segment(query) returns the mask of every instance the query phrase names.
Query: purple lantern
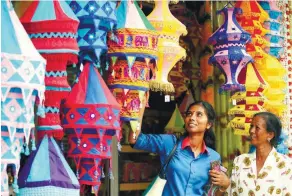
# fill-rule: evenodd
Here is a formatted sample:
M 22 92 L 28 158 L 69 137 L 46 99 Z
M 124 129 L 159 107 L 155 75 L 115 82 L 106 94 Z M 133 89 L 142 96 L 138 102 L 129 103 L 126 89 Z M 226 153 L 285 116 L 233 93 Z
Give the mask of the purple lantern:
M 220 92 L 228 90 L 244 90 L 244 86 L 238 83 L 237 79 L 240 72 L 252 59 L 250 55 L 246 53 L 246 43 L 249 42 L 251 37 L 249 33 L 243 30 L 236 20 L 236 14 L 241 14 L 241 9 L 232 7 L 230 9 L 226 6 L 221 10 L 217 13 L 223 13 L 225 17 L 224 24 L 209 38 L 208 42 L 214 46 L 214 55 L 210 57 L 209 62 L 218 67 L 223 73 L 225 77 L 225 83 L 220 88 Z
M 58 145 L 53 137 L 49 137 L 45 135 L 38 147 L 36 151 L 33 152 L 20 172 L 18 181 L 19 187 L 19 191 L 20 195 L 25 196 L 32 196 L 30 195 L 39 196 L 43 195 L 58 196 L 63 195 L 78 196 L 80 195 L 79 190 L 80 188 L 79 183 L 74 173 L 66 161 Z

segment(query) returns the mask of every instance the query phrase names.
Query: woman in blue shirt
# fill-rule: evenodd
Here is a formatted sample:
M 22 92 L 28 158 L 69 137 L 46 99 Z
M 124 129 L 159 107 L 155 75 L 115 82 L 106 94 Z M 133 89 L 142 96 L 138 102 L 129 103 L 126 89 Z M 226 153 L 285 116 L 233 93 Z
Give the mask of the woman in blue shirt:
M 206 188 L 209 182 L 209 177 L 210 163 L 214 161 L 220 161 L 220 156 L 215 150 L 215 136 L 212 129 L 215 119 L 215 112 L 213 108 L 209 103 L 202 101 L 192 103 L 185 114 L 185 124 L 186 134 L 179 139 L 178 146 L 167 168 L 166 173 L 167 182 L 163 191 L 163 195 L 168 196 L 176 195 L 179 196 L 200 196 L 206 194 Z M 174 135 L 164 134 L 144 134 L 137 130 L 136 132 L 137 138 L 133 137 L 133 132 L 130 133 L 129 138 L 129 143 L 134 144 L 134 148 L 159 154 L 162 166 L 164 164 L 169 154 L 176 143 L 177 139 Z M 224 190 L 219 189 L 215 190 L 215 195 L 223 195 Z

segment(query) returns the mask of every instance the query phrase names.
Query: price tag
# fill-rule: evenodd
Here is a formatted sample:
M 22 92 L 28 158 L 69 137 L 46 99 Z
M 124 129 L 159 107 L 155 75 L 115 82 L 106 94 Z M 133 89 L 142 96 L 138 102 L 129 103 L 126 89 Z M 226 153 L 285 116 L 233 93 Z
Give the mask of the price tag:
M 170 102 L 170 95 L 165 95 L 165 102 Z

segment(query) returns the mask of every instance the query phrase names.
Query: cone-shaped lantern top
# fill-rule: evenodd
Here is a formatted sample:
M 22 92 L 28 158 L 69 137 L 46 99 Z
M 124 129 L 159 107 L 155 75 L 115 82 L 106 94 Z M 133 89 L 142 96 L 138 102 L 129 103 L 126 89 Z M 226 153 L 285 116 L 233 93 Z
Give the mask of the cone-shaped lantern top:
M 263 92 L 266 88 L 268 84 L 267 83 L 263 78 L 259 72 L 255 67 L 253 64 L 249 63 L 244 69 L 246 69 L 247 70 L 242 70 L 242 73 L 239 75 L 238 80 L 240 83 L 245 85 L 247 91 L 254 91 Z
M 185 131 L 184 126 L 184 121 L 182 116 L 179 110 L 177 104 L 175 108 L 175 109 L 171 117 L 171 118 L 165 128 L 165 131 L 173 133 L 176 132 L 183 132 Z
M 86 62 L 77 82 L 73 87 L 69 95 L 65 101 L 63 111 L 64 117 L 62 122 L 64 127 L 88 127 L 90 128 L 97 127 L 109 129 L 120 130 L 119 117 L 120 106 L 108 88 L 98 71 L 92 63 Z
M 2 39 L 1 44 L 1 98 L 4 102 L 9 92 L 9 88 L 16 87 L 22 88 L 23 98 L 27 100 L 32 94 L 34 90 L 38 90 L 41 103 L 43 101 L 45 88 L 44 84 L 45 68 L 46 60 L 41 57 L 41 56 L 35 48 L 22 25 L 19 20 L 11 4 L 9 0 L 1 2 L 1 24 L 3 28 L 1 28 Z
M 113 36 L 114 33 L 118 40 L 108 40 L 109 49 L 107 54 L 110 56 L 124 56 L 124 55 L 132 57 L 135 61 L 135 57 L 141 57 L 145 58 L 156 59 L 158 50 L 157 46 L 158 38 L 158 33 L 148 20 L 141 9 L 136 1 L 121 1 L 119 6 L 116 11 L 117 19 L 117 31 L 113 32 L 109 36 Z M 131 64 L 131 62 L 128 57 L 128 63 Z
M 138 5 L 136 1 L 121 1 L 120 5 L 119 6 L 116 11 L 117 19 L 117 29 L 124 28 L 142 29 L 155 30 L 155 29 L 148 20 L 141 9 Z
M 79 190 L 80 188 L 79 183 L 75 175 L 66 161 L 59 147 L 53 138 L 45 136 L 38 147 L 36 151 L 33 151 L 31 155 L 22 169 L 19 176 L 18 180 L 18 184 L 20 188 L 20 195 L 42 195 L 45 193 L 52 196 L 66 195 L 75 196 L 79 195 Z
M 77 37 L 77 30 L 79 22 L 78 19 L 65 1 L 55 1 L 51 0 L 47 1 L 41 1 L 37 0 L 32 3 L 27 9 L 25 13 L 21 16 L 21 21 L 37 49 L 42 53 L 72 53 L 77 54 L 79 50 L 76 39 Z

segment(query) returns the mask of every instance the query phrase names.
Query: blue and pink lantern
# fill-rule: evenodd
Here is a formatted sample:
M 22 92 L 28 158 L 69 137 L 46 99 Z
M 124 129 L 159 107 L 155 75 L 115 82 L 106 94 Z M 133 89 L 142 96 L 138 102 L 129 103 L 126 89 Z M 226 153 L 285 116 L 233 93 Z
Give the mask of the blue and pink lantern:
M 79 22 L 75 15 L 65 1 L 55 1 L 51 0 L 49 1 L 33 1 L 22 16 L 21 21 L 33 43 L 37 49 L 47 61 L 45 77 L 46 92 L 45 93 L 45 106 L 46 118 L 38 118 L 38 137 L 41 138 L 47 134 L 52 135 L 57 139 L 62 139 L 63 135 L 63 129 L 60 122 L 60 106 L 61 100 L 65 98 L 71 89 L 67 81 L 67 70 L 66 72 L 67 65 L 77 63 L 78 60 L 77 55 L 79 51 L 76 38 L 77 38 L 77 29 Z
M 8 164 L 12 164 L 15 170 L 14 175 L 15 180 L 13 184 L 14 191 L 18 192 L 17 179 L 18 173 L 20 166 L 20 154 L 23 149 L 23 143 L 26 147 L 25 150 L 27 155 L 29 153 L 28 144 L 31 139 L 30 136 L 33 135 L 35 124 L 35 116 L 34 107 L 37 100 L 39 105 L 38 115 L 43 115 L 41 108 L 43 108 L 44 96 L 45 89 L 44 82 L 46 61 L 36 50 L 19 20 L 10 1 L 2 1 L 1 6 L 1 25 L 6 28 L 1 28 L 1 33 L 4 39 L 1 40 L 1 195 L 8 195 L 8 186 L 6 169 Z M 35 147 L 35 143 L 33 141 L 31 146 Z
M 81 185 L 82 188 L 84 184 L 93 186 L 97 194 L 100 184 L 100 180 L 102 171 L 100 169 L 102 159 L 109 159 L 111 163 L 111 146 L 112 138 L 115 134 L 120 141 L 120 106 L 106 85 L 94 64 L 90 62 L 85 62 L 83 69 L 79 76 L 77 84 L 75 83 L 69 95 L 65 101 L 62 108 L 62 125 L 68 136 L 69 149 L 67 154 L 75 161 L 77 171 L 76 174 Z M 88 160 L 95 170 L 95 171 L 89 170 L 85 175 Z M 110 168 L 110 176 L 112 176 L 111 167 Z
M 238 78 L 240 71 L 253 59 L 250 55 L 246 53 L 246 43 L 249 42 L 251 37 L 249 33 L 243 30 L 236 20 L 236 15 L 241 13 L 241 9 L 232 7 L 228 8 L 226 5 L 222 10 L 218 11 L 218 13 L 223 13 L 225 20 L 222 26 L 209 38 L 208 42 L 214 46 L 214 55 L 210 57 L 209 62 L 218 67 L 223 73 L 225 77 L 225 84 L 222 85 L 219 90 L 220 92 L 230 90 L 244 90 L 244 86 L 238 83 Z

